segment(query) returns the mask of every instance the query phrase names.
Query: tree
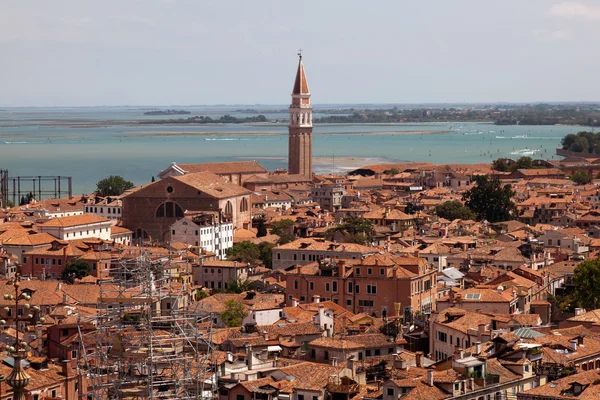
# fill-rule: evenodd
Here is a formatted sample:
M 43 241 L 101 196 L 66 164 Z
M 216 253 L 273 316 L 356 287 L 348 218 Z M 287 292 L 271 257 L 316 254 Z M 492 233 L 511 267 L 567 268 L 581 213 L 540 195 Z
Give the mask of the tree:
M 500 172 L 504 172 L 508 171 L 509 167 L 507 162 L 506 159 L 500 158 L 495 160 L 494 160 L 492 164 L 492 169 L 493 169 Z
M 84 260 L 79 258 L 75 258 L 68 263 L 63 270 L 61 275 L 61 279 L 70 283 L 73 283 L 75 279 L 80 279 L 84 277 L 89 275 L 90 269 L 88 264 Z
M 575 289 L 573 295 L 575 302 L 581 307 L 588 309 L 595 309 L 600 308 L 600 259 L 592 259 L 581 262 L 575 269 L 574 276 L 574 281 Z
M 470 209 L 464 206 L 460 201 L 456 200 L 451 200 L 436 206 L 435 210 L 438 217 L 446 219 L 452 221 L 456 219 L 467 220 L 475 220 L 476 216 L 474 212 Z
M 266 268 L 272 269 L 272 250 L 275 246 L 274 244 L 266 242 L 261 242 L 258 246 L 260 253 L 260 258 L 263 264 Z
M 516 213 L 516 208 L 514 204 L 511 200 L 515 193 L 512 189 L 511 185 L 502 185 L 498 177 L 490 178 L 486 175 L 475 176 L 475 186 L 463 195 L 463 201 L 465 201 L 465 205 L 475 213 L 478 220 L 486 220 L 492 223 L 511 220 Z
M 227 260 L 233 260 L 254 265 L 259 263 L 261 254 L 258 246 L 250 241 L 244 241 L 234 244 L 232 247 L 226 250 Z
M 262 237 L 267 236 L 268 232 L 263 218 L 260 218 L 258 222 L 257 231 L 257 237 Z
M 291 232 L 292 228 L 295 224 L 293 220 L 289 219 L 281 219 L 283 220 L 276 221 L 271 224 L 271 233 L 280 237 L 278 244 L 285 244 L 294 240 L 295 240 L 295 236 Z
M 363 218 L 348 217 L 343 220 L 343 223 L 327 230 L 326 235 L 329 237 L 333 236 L 336 232 L 340 232 L 347 234 L 346 241 L 350 243 L 367 244 L 372 242 L 375 233 L 372 222 Z
M 524 156 L 519 158 L 516 162 L 509 167 L 508 168 L 509 171 L 513 172 L 519 169 L 532 169 L 533 167 L 533 161 L 532 157 Z
M 394 167 L 389 170 L 385 172 L 391 176 L 394 176 L 398 174 L 399 174 L 400 171 L 396 168 Z
M 576 183 L 580 185 L 584 185 L 590 183 L 593 179 L 592 175 L 588 174 L 583 170 L 577 170 L 573 175 L 571 179 Z
M 224 290 L 224 292 L 229 293 L 239 294 L 247 291 L 251 289 L 252 282 L 246 278 L 247 279 L 243 279 L 240 278 L 236 279 L 231 279 L 227 284 L 227 289 Z
M 242 320 L 246 315 L 246 311 L 243 303 L 240 301 L 234 299 L 230 299 L 225 302 L 225 310 L 222 312 L 221 317 L 224 323 L 229 327 L 237 327 L 242 325 Z
M 107 178 L 100 180 L 97 184 L 97 194 L 102 197 L 111 196 L 118 196 L 127 190 L 133 188 L 134 184 L 131 182 L 126 180 L 120 176 L 111 175 Z
M 274 246 L 273 244 L 267 242 L 263 242 L 257 245 L 249 241 L 245 241 L 234 244 L 231 248 L 227 249 L 226 254 L 228 259 L 242 262 L 243 263 L 248 263 L 255 265 L 262 263 L 267 268 L 272 268 L 272 250 Z
M 199 301 L 209 296 L 209 295 L 205 290 L 198 288 L 196 291 L 195 300 L 198 301 Z

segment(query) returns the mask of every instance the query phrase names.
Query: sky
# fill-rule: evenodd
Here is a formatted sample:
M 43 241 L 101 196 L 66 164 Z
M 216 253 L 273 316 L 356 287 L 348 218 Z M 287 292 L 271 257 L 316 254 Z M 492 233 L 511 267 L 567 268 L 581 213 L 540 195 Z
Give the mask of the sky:
M 25 106 L 174 105 L 245 104 L 289 104 L 297 62 L 297 49 L 302 48 L 313 104 L 578 101 L 599 101 L 600 67 L 600 1 L 505 0 L 501 1 L 481 0 L 359 0 L 229 0 L 209 1 L 187 0 L 0 0 L 0 107 Z

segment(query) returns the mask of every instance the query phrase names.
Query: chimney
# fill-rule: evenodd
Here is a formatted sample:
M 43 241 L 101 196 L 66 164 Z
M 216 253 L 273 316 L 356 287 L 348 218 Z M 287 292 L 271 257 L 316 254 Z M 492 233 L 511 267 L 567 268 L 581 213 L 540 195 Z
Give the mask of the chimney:
M 293 297 L 291 306 L 293 307 L 297 307 L 298 305 L 298 301 L 295 297 L 294 299 Z
M 66 378 L 70 378 L 72 375 L 72 369 L 68 360 L 63 360 L 62 363 L 62 375 Z
M 422 351 L 418 351 L 415 353 L 415 357 L 416 367 L 421 368 L 422 368 L 422 361 L 423 353 Z
M 228 351 L 227 353 L 226 351 L 226 358 L 227 362 L 233 362 L 233 353 Z
M 338 275 L 339 277 L 343 277 L 345 274 L 345 261 L 343 260 L 339 260 L 337 261 Z
M 478 356 L 480 354 L 482 350 L 481 346 L 481 342 L 477 341 L 479 342 L 475 342 L 476 349 L 475 351 Z
M 430 370 L 427 370 L 427 384 L 431 387 L 435 386 L 434 385 L 434 372 L 432 369 L 428 369 Z
M 319 303 L 320 301 L 320 295 L 314 295 L 313 298 L 313 302 L 315 303 Z
M 247 354 L 247 360 L 248 370 L 252 370 L 254 362 L 254 355 L 253 350 L 251 345 L 247 344 L 246 346 Z
M 347 360 L 347 367 L 352 373 L 352 378 L 355 379 L 356 379 L 356 364 L 354 358 L 354 356 L 350 356 Z
M 474 378 L 470 378 L 469 381 L 470 388 L 472 391 L 475 390 L 475 385 Z
M 570 341 L 569 339 L 570 346 L 572 351 L 577 351 L 578 341 L 577 339 L 571 339 Z
M 502 286 L 498 286 L 497 291 L 499 294 L 502 294 L 503 290 L 503 287 Z
M 331 365 L 335 367 L 336 365 L 337 367 L 338 363 L 337 357 L 332 357 L 331 360 Z

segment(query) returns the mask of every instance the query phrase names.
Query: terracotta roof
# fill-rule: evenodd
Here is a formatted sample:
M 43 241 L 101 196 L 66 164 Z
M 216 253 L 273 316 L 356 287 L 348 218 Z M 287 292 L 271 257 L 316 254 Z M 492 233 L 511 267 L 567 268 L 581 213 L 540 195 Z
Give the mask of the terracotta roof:
M 292 93 L 294 95 L 309 95 L 310 93 L 307 82 L 304 68 L 302 60 L 302 56 L 300 56 L 298 66 L 297 72 Z
M 39 225 L 45 227 L 70 227 L 74 226 L 91 224 L 109 222 L 109 220 L 105 218 L 92 214 L 83 214 L 79 215 L 69 216 L 51 219 Z
M 171 177 L 166 179 L 174 179 L 216 198 L 226 198 L 250 194 L 250 191 L 238 185 L 234 184 L 211 172 L 207 171 L 192 173 L 180 176 Z

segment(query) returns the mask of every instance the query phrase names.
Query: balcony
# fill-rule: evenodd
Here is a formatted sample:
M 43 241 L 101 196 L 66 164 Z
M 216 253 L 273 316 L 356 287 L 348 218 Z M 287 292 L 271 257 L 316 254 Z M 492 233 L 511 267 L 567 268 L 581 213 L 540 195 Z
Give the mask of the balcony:
M 475 383 L 480 386 L 486 387 L 496 385 L 500 383 L 500 376 L 495 374 L 488 374 L 484 377 L 480 378 L 475 378 Z

